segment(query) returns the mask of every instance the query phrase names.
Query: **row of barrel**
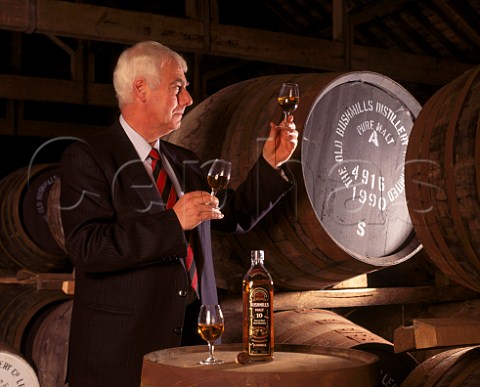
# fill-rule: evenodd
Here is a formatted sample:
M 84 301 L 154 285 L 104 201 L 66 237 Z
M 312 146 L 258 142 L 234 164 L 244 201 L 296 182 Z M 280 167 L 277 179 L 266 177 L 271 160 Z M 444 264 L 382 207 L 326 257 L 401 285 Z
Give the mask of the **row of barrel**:
M 226 236 L 213 232 L 214 257 L 219 287 L 239 292 L 242 277 L 249 263 L 249 250 L 265 249 L 267 264 L 277 287 L 286 290 L 308 290 L 323 289 L 357 275 L 381 270 L 420 257 L 420 251 L 452 280 L 476 291 L 480 290 L 480 175 L 478 146 L 480 83 L 478 66 L 446 85 L 431 97 L 423 107 L 402 87 L 388 78 L 377 73 L 363 72 L 266 76 L 231 85 L 208 98 L 187 114 L 180 130 L 172 133 L 167 140 L 191 148 L 204 160 L 214 157 L 228 158 L 233 162 L 232 187 L 237 187 L 261 153 L 261 147 L 267 136 L 268 121 L 281 114 L 275 96 L 279 83 L 292 80 L 300 85 L 301 102 L 295 116 L 300 143 L 289 165 L 297 183 L 295 189 L 248 234 Z M 0 274 L 27 268 L 35 272 L 70 270 L 64 246 L 58 198 L 60 187 L 56 164 L 32 165 L 15 171 L 0 181 L 0 191 L 2 226 L 0 230 Z
M 205 100 L 186 115 L 181 130 L 170 133 L 169 141 L 193 149 L 204 161 L 213 156 L 232 160 L 232 187 L 236 187 L 245 177 L 261 153 L 263 141 L 267 141 L 269 124 L 273 117 L 280 121 L 281 112 L 276 101 L 276 94 L 281 82 L 297 82 L 300 87 L 300 104 L 294 115 L 300 143 L 289 164 L 297 186 L 251 233 L 216 238 L 214 242 L 217 269 L 222 287 L 238 290 L 250 249 L 265 249 L 266 262 L 277 286 L 289 290 L 312 290 L 326 288 L 353 276 L 380 270 L 416 258 L 422 250 L 431 262 L 453 281 L 480 292 L 480 155 L 478 134 L 480 129 L 480 66 L 476 66 L 438 90 L 422 107 L 403 87 L 381 74 L 366 72 L 273 75 L 252 79 L 229 86 Z
M 323 289 L 359 274 L 381 271 L 417 258 L 421 252 L 453 280 L 476 291 L 480 291 L 480 252 L 479 156 L 476 134 L 479 128 L 479 66 L 440 89 L 423 107 L 401 86 L 379 74 L 368 72 L 337 74 L 309 74 L 262 77 L 230 86 L 207 99 L 186 115 L 181 130 L 173 133 L 167 140 L 193 149 L 204 161 L 213 156 L 230 159 L 235 167 L 232 178 L 232 188 L 238 185 L 260 154 L 262 142 L 267 139 L 268 120 L 280 113 L 275 96 L 279 84 L 285 81 L 294 81 L 300 84 L 301 102 L 295 117 L 300 143 L 289 166 L 297 182 L 296 188 L 250 233 L 225 237 L 212 233 L 218 285 L 234 293 L 238 291 L 248 263 L 250 249 L 265 249 L 269 270 L 279 291 Z M 59 206 L 60 183 L 57 164 L 40 164 L 18 169 L 0 181 L 0 214 L 2 221 L 0 232 L 0 276 L 11 276 L 23 268 L 35 272 L 70 272 L 72 268 L 65 251 Z M 0 340 L 20 353 L 35 367 L 40 379 L 55 379 L 51 386 L 59 386 L 63 383 L 71 299 L 60 291 L 38 291 L 18 285 L 0 285 Z M 383 374 L 400 382 L 414 366 L 392 354 L 392 344 L 369 332 L 359 334 L 367 340 L 362 344 L 336 338 L 339 329 L 327 327 L 340 321 L 348 326 L 343 332 L 357 332 L 362 329 L 326 311 L 315 310 L 308 313 L 276 312 L 276 332 L 278 343 L 297 343 L 367 349 L 381 354 L 390 353 L 395 359 L 386 363 L 406 366 L 400 374 L 380 364 Z M 478 347 L 459 349 L 442 357 L 445 363 L 453 366 L 442 375 L 457 371 L 459 362 L 468 362 L 466 370 L 473 370 L 478 361 Z M 304 331 L 320 327 L 319 321 L 325 321 L 328 339 L 304 339 Z M 56 326 L 47 317 L 59 320 L 63 328 L 42 336 L 40 328 Z M 58 358 L 54 361 L 39 364 L 49 350 Z M 478 374 L 462 372 L 461 378 L 478 378 Z M 290 337 L 292 329 L 300 330 L 300 336 Z M 43 348 L 42 356 L 35 355 L 35 348 Z M 61 341 L 49 340 L 60 333 Z
M 335 348 L 339 351 L 354 350 L 374 355 L 379 359 L 376 363 L 378 386 L 401 386 L 407 387 L 431 385 L 446 386 L 476 385 L 480 379 L 480 346 L 471 346 L 445 350 L 427 359 L 419 364 L 409 353 L 395 354 L 391 343 L 340 315 L 328 310 L 318 309 L 275 311 L 275 344 L 301 345 L 304 351 L 311 347 L 330 348 L 330 354 L 335 354 Z M 60 387 L 65 385 L 72 302 L 71 298 L 59 291 L 51 290 L 36 290 L 29 286 L 15 285 L 0 285 L 0 360 L 4 364 L 0 368 L 0 379 L 12 385 L 24 385 L 28 387 Z M 241 326 L 237 326 L 238 316 L 227 314 L 225 323 L 228 328 L 224 333 L 223 343 L 241 343 Z M 22 379 L 24 384 L 18 383 Z

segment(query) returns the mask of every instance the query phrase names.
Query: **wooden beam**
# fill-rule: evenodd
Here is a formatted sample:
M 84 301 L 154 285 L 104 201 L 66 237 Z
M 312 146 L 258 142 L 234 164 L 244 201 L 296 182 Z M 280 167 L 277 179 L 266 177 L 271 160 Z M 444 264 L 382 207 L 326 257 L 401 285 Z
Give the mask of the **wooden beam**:
M 462 64 L 456 61 L 429 57 L 421 55 L 402 53 L 398 53 L 394 51 L 369 47 L 360 47 L 354 46 L 352 49 L 352 70 L 366 70 L 375 71 L 389 77 L 398 82 L 402 81 L 442 86 L 448 83 L 470 69 L 475 65 Z
M 93 125 L 73 123 L 40 121 L 26 120 L 21 119 L 18 123 L 18 127 L 16 131 L 16 135 L 21 136 L 37 136 L 49 138 L 64 137 L 88 138 L 97 133 L 104 128 L 108 128 L 97 125 Z
M 458 14 L 458 10 L 455 5 L 443 0 L 433 0 L 434 4 L 440 8 L 444 13 L 444 15 L 452 20 L 451 24 L 457 26 L 461 30 L 467 31 L 469 36 L 474 42 L 478 46 L 480 46 L 480 34 L 479 30 L 478 25 L 472 25 L 468 23 Z
M 343 0 L 333 0 L 332 6 L 333 34 L 333 40 L 338 41 L 344 41 L 344 29 L 349 27 L 344 25 L 345 19 L 346 10 L 345 8 L 347 3 Z
M 416 349 L 415 336 L 414 329 L 413 325 L 411 326 L 403 326 L 399 327 L 394 330 L 394 353 L 400 353 Z
M 202 21 L 169 17 L 164 16 L 61 1 L 36 0 L 35 32 L 76 38 L 129 44 L 141 40 L 150 39 L 157 40 L 179 51 L 200 53 L 309 68 L 326 71 L 344 71 L 344 48 L 342 43 L 325 40 L 247 28 L 215 24 L 211 24 L 210 50 L 206 53 L 205 48 L 204 25 Z M 444 85 L 473 66 L 453 60 L 442 60 L 425 56 L 408 54 L 370 47 L 351 46 L 351 70 L 367 70 L 379 72 L 397 81 L 406 81 L 437 85 Z M 33 24 L 25 11 L 28 0 L 0 0 L 0 28 L 23 31 Z M 17 9 L 19 14 L 11 15 Z
M 73 123 L 57 122 L 38 121 L 19 119 L 17 122 L 12 119 L 0 119 L 0 135 L 33 136 L 38 136 L 47 138 L 64 137 L 64 136 L 82 138 L 87 138 L 99 132 L 103 127 L 99 125 L 75 124 Z
M 399 353 L 413 350 L 422 349 L 439 348 L 451 346 L 459 346 L 480 344 L 480 332 L 478 328 L 480 320 L 469 318 L 452 317 L 452 318 L 445 317 L 443 318 L 429 318 L 413 319 L 413 326 L 401 327 L 397 328 L 394 332 L 394 349 L 395 353 Z
M 425 348 L 479 344 L 480 342 L 480 331 L 478 328 L 480 324 L 479 320 L 467 318 L 428 318 L 426 319 L 414 319 L 413 322 L 415 337 L 417 348 Z
M 342 42 L 344 49 L 343 53 L 344 61 L 344 70 L 348 72 L 351 68 L 351 54 L 353 43 L 353 27 L 349 20 L 349 16 L 347 8 L 347 0 L 333 0 L 332 10 L 333 26 L 333 37 L 334 41 Z
M 253 61 L 259 61 L 332 71 L 343 69 L 343 44 L 337 42 L 268 31 L 258 30 L 242 27 L 214 24 L 212 27 L 211 50 L 209 54 L 221 56 L 233 57 Z
M 385 16 L 397 10 L 406 4 L 410 3 L 410 0 L 380 0 L 375 2 L 371 2 L 366 5 L 362 7 L 358 7 L 356 11 L 350 13 L 350 21 L 353 27 L 357 25 L 367 23 L 376 19 L 380 19 Z
M 129 44 L 142 40 L 155 39 L 175 49 L 191 52 L 196 52 L 203 49 L 203 42 L 204 26 L 202 21 L 196 20 L 162 16 L 157 14 L 128 11 L 105 7 L 67 2 L 46 0 L 37 0 L 37 6 L 36 33 L 53 34 L 75 38 Z M 23 0 L 1 0 L 0 4 L 14 2 Z
M 2 0 L 0 3 L 0 28 L 13 31 L 18 31 L 25 32 L 29 30 L 30 22 L 30 15 L 29 11 L 30 7 L 30 2 L 25 0 L 18 1 L 14 0 Z
M 13 118 L 3 118 L 1 119 L 0 120 L 0 135 L 16 135 L 15 129 L 14 122 Z
M 294 292 L 279 292 L 275 294 L 274 310 L 289 310 L 319 308 L 333 308 L 354 307 L 399 304 L 411 304 L 445 302 L 450 301 L 466 300 L 478 298 L 478 293 L 464 287 L 455 285 L 448 286 L 429 286 L 407 287 L 377 288 L 326 290 Z M 222 302 L 222 307 L 225 311 L 236 312 L 241 312 L 242 308 L 242 304 L 241 299 L 230 298 Z
M 0 74 L 0 98 L 67 103 L 78 104 L 86 104 L 96 106 L 114 107 L 117 105 L 113 86 L 108 84 L 88 83 L 74 81 L 13 75 Z
M 6 277 L 0 277 L 0 284 L 11 284 L 33 286 L 38 290 L 45 289 L 56 289 L 64 291 L 67 294 L 73 294 L 74 290 L 74 273 L 35 273 L 24 270 L 18 271 L 16 276 Z
M 463 53 L 459 50 L 455 44 L 454 44 L 442 33 L 435 26 L 421 11 L 415 11 L 411 13 L 413 16 L 434 38 L 454 56 L 458 58 L 459 57 L 463 56 Z

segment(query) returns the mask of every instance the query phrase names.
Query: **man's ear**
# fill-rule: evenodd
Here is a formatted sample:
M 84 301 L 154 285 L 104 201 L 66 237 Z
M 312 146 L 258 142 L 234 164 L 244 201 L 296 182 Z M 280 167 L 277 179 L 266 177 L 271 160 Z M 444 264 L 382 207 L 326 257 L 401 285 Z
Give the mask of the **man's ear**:
M 146 83 L 145 79 L 136 79 L 133 86 L 134 90 L 134 96 L 143 102 L 147 101 L 146 100 L 146 88 L 148 87 Z

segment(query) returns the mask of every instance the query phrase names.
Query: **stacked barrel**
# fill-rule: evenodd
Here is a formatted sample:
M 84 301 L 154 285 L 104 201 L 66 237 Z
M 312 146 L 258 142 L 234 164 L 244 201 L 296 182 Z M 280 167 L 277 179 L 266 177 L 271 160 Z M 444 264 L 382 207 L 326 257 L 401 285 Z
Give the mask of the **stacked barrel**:
M 171 134 L 168 140 L 192 149 L 205 161 L 217 157 L 231 160 L 233 165 L 231 186 L 235 188 L 243 179 L 261 153 L 263 144 L 267 140 L 270 120 L 280 121 L 281 113 L 277 100 L 278 87 L 284 82 L 294 82 L 300 85 L 300 104 L 294 114 L 299 136 L 299 146 L 288 164 L 297 183 L 294 191 L 257 225 L 254 232 L 225 238 L 214 234 L 215 258 L 219 285 L 228 289 L 237 289 L 248 264 L 249 250 L 263 249 L 268 260 L 270 272 L 274 278 L 276 286 L 286 290 L 306 290 L 323 289 L 349 278 L 403 262 L 411 258 L 421 249 L 410 220 L 405 193 L 404 167 L 409 135 L 421 106 L 403 87 L 383 75 L 370 72 L 343 73 L 276 75 L 257 78 L 232 85 L 206 99 L 189 113 L 182 123 L 182 129 Z
M 295 117 L 300 143 L 288 166 L 297 185 L 249 234 L 224 236 L 213 231 L 214 257 L 219 288 L 228 297 L 237 297 L 242 278 L 248 267 L 250 249 L 264 249 L 277 292 L 326 289 L 359 274 L 376 274 L 425 257 L 451 280 L 475 291 L 480 291 L 480 156 L 478 134 L 480 127 L 480 67 L 476 67 L 448 84 L 431 97 L 423 108 L 404 88 L 385 76 L 371 72 L 278 75 L 257 78 L 231 85 L 208 98 L 187 114 L 180 130 L 172 133 L 167 140 L 194 150 L 204 162 L 217 157 L 228 159 L 234 164 L 231 186 L 235 188 L 243 179 L 261 153 L 263 142 L 268 140 L 269 121 L 281 119 L 281 111 L 275 99 L 280 83 L 295 82 L 300 85 L 301 101 Z M 61 188 L 56 164 L 38 164 L 16 170 L 0 181 L 0 197 L 2 224 L 0 232 L 0 277 L 12 277 L 23 271 L 34 273 L 67 273 L 72 271 L 65 249 L 58 200 Z M 64 383 L 71 305 L 71 298 L 60 290 L 39 290 L 32 286 L 0 284 L 0 342 L 9 347 L 8 354 L 21 354 L 35 370 L 45 386 L 60 386 Z M 376 354 L 380 360 L 380 380 L 389 385 L 422 385 L 435 365 L 434 359 L 419 365 L 409 354 L 395 354 L 391 342 L 331 311 L 317 309 L 276 311 L 276 342 L 358 349 Z M 448 369 L 444 376 L 478 381 L 478 347 L 464 347 L 436 358 Z M 241 341 L 241 330 L 227 322 L 226 342 Z M 468 365 L 461 373 L 455 372 L 460 364 Z M 57 364 L 55 373 L 47 364 Z
M 58 222 L 48 222 L 59 218 L 58 201 L 52 200 L 51 195 L 59 193 L 55 184 L 58 180 L 58 164 L 34 164 L 17 169 L 6 176 L 0 182 L 0 215 L 2 220 L 0 232 L 0 360 L 9 365 L 1 368 L 0 379 L 13 385 L 56 387 L 66 384 L 64 374 L 68 344 L 69 319 L 62 318 L 63 324 L 56 323 L 60 316 L 68 315 L 69 311 L 64 309 L 70 307 L 71 297 L 58 287 L 49 289 L 47 285 L 41 286 L 35 282 L 36 276 L 51 273 L 72 273 L 72 268 L 61 242 L 61 228 Z M 54 328 L 55 332 L 48 330 Z
M 423 109 L 407 91 L 383 75 L 369 72 L 276 75 L 253 79 L 230 86 L 208 98 L 189 113 L 182 124 L 182 130 L 171 134 L 168 140 L 193 149 L 203 159 L 221 157 L 233 161 L 232 187 L 238 185 L 261 153 L 263 142 L 267 140 L 269 121 L 281 120 L 281 111 L 276 102 L 276 94 L 282 82 L 297 82 L 300 87 L 300 106 L 294 114 L 299 136 L 299 146 L 289 165 L 296 182 L 296 188 L 251 233 L 226 237 L 213 233 L 213 243 L 218 285 L 231 294 L 238 292 L 242 277 L 248 267 L 249 250 L 265 249 L 268 267 L 278 291 L 325 289 L 359 274 L 377 274 L 414 260 L 422 265 L 424 256 L 428 261 L 426 267 L 438 269 L 454 282 L 476 291 L 480 290 L 479 163 L 478 139 L 480 98 L 478 76 L 480 66 L 452 81 L 432 97 Z M 382 360 L 383 379 L 399 385 L 415 364 L 392 353 L 392 344 L 354 324 L 349 326 L 341 316 L 323 316 L 330 312 L 319 310 L 276 311 L 276 340 L 286 343 L 361 347 L 372 352 L 374 347 Z M 242 334 L 239 330 L 236 336 L 227 335 L 227 340 L 238 341 Z M 406 270 L 404 282 L 411 279 L 413 272 Z M 477 351 L 469 351 L 469 358 L 475 358 Z

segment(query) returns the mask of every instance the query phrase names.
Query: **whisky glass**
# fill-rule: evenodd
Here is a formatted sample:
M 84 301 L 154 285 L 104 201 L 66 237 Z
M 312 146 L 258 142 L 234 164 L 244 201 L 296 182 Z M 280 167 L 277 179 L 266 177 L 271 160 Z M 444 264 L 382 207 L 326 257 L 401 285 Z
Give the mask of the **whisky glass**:
M 224 317 L 220 305 L 201 305 L 200 311 L 198 317 L 198 332 L 202 338 L 204 340 L 208 342 L 209 355 L 207 359 L 200 361 L 200 364 L 205 365 L 210 365 L 221 364 L 225 361 L 214 357 L 214 343 L 222 334 L 224 330 Z
M 223 159 L 215 159 L 212 164 L 207 175 L 207 181 L 211 189 L 211 195 L 215 196 L 217 192 L 226 188 L 230 180 L 231 170 L 231 162 Z
M 278 98 L 278 102 L 284 114 L 284 120 L 286 121 L 289 113 L 290 114 L 297 109 L 299 102 L 299 87 L 297 83 L 292 83 L 286 82 L 288 83 L 283 83 L 279 91 Z

